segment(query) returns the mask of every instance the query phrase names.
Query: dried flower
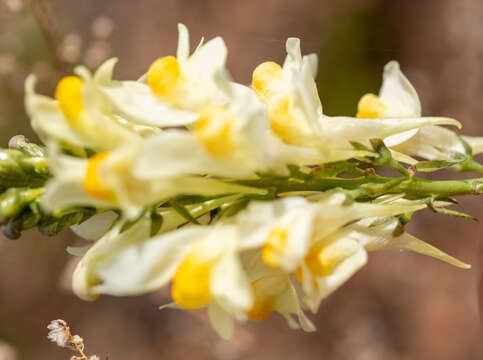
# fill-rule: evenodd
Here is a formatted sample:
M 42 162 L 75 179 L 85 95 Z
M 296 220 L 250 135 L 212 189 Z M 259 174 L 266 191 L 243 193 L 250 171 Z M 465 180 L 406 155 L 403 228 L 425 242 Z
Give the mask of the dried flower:
M 49 330 L 48 339 L 56 343 L 59 347 L 68 348 L 79 354 L 81 356 L 75 355 L 71 356 L 71 360 L 99 360 L 99 358 L 95 355 L 88 357 L 84 352 L 85 345 L 82 337 L 78 335 L 71 335 L 70 329 L 68 325 L 65 321 L 61 319 L 57 319 L 50 322 L 50 323 L 47 327 Z
M 68 346 L 68 341 L 71 336 L 69 327 L 65 321 L 61 319 L 52 320 L 47 327 L 50 330 L 48 336 L 47 336 L 49 340 L 56 343 L 60 347 L 64 347 Z

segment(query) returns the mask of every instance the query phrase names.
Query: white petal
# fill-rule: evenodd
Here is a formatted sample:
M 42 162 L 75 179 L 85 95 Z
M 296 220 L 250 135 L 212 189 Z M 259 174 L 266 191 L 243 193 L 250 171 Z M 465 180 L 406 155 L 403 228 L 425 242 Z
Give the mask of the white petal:
M 234 324 L 232 316 L 221 308 L 221 307 L 214 303 L 210 303 L 208 306 L 208 315 L 211 323 L 213 327 L 216 331 L 222 338 L 226 340 L 230 339 L 233 335 Z
M 100 253 L 96 254 L 98 259 L 93 270 L 101 282 L 101 284 L 93 288 L 93 292 L 116 295 L 134 295 L 153 291 L 167 284 L 175 273 L 177 268 L 195 241 L 199 240 L 208 231 L 200 227 L 188 227 L 162 235 L 149 238 L 146 229 L 138 235 L 139 241 L 129 240 L 129 243 L 111 250 L 105 259 L 100 258 Z M 115 239 L 116 243 L 124 241 L 121 239 Z M 119 238 L 127 236 L 122 233 Z M 129 234 L 135 238 L 137 234 Z M 96 250 L 94 248 L 88 252 Z
M 313 53 L 303 56 L 303 62 L 307 62 L 308 63 L 311 70 L 312 76 L 315 79 L 317 75 L 318 69 L 318 58 L 317 54 Z
M 367 263 L 367 254 L 363 247 L 359 245 L 359 249 L 352 255 L 344 260 L 336 266 L 330 274 L 324 277 L 316 277 L 317 285 L 316 293 L 312 295 L 307 293 L 305 300 L 312 312 L 316 312 L 322 300 L 340 287 L 361 268 Z M 353 245 L 357 247 L 357 243 Z
M 100 88 L 112 103 L 117 111 L 124 117 L 139 124 L 163 127 L 166 126 L 177 126 L 189 124 L 195 121 L 199 117 L 196 113 L 177 109 L 164 102 L 152 92 L 148 86 L 140 82 L 128 81 L 122 82 L 113 82 L 108 86 Z
M 253 299 L 250 285 L 245 275 L 239 259 L 235 252 L 236 238 L 229 239 L 234 236 L 229 232 L 224 234 L 220 234 L 217 240 L 222 238 L 224 242 L 232 242 L 232 246 L 224 244 L 228 247 L 222 257 L 216 263 L 212 269 L 210 280 L 210 285 L 212 294 L 218 304 L 228 312 L 233 313 L 243 312 L 249 309 L 252 305 Z
M 243 177 L 252 175 L 256 169 L 250 168 L 244 168 L 243 163 L 234 163 L 228 160 L 220 161 L 213 157 L 199 142 L 192 133 L 173 129 L 147 139 L 144 144 L 140 155 L 136 162 L 134 169 L 135 174 L 142 178 L 153 178 L 166 177 L 184 174 L 208 174 L 232 177 Z
M 204 78 L 211 79 L 217 70 L 224 68 L 227 55 L 227 49 L 222 37 L 216 37 L 197 49 L 188 60 L 186 63 L 186 71 L 190 74 L 196 74 Z
M 438 126 L 430 126 L 421 128 L 419 132 L 412 138 L 405 142 L 398 145 L 394 149 L 402 153 L 410 155 L 422 157 L 429 160 L 448 160 L 465 154 L 465 149 L 460 137 L 453 131 L 439 126 Z
M 472 149 L 473 156 L 479 154 L 483 152 L 483 137 L 475 137 L 463 136 L 463 139 L 469 144 Z
M 300 39 L 292 37 L 287 39 L 286 44 L 286 48 L 287 56 L 285 60 L 283 65 L 284 69 L 291 68 L 299 70 L 302 64 L 302 58 L 300 46 Z
M 415 135 L 416 135 L 419 130 L 420 129 L 414 129 L 407 131 L 389 136 L 384 139 L 384 142 L 386 146 L 391 147 L 399 144 L 411 138 Z
M 409 81 L 400 70 L 399 64 L 395 61 L 392 61 L 385 65 L 383 76 L 383 81 L 379 95 L 380 100 L 388 107 L 385 114 L 386 117 L 421 117 L 421 105 L 416 91 Z
M 184 24 L 180 23 L 178 23 L 178 29 L 179 35 L 178 39 L 177 56 L 178 61 L 183 62 L 184 62 L 188 59 L 190 50 L 189 39 L 189 33 L 187 28 Z
M 49 211 L 54 211 L 71 206 L 84 206 L 105 207 L 110 205 L 93 197 L 86 192 L 83 185 L 87 162 L 83 159 L 71 158 L 66 156 L 62 156 L 52 163 L 53 167 L 54 177 L 47 182 L 46 190 L 41 199 L 41 205 Z
M 322 131 L 321 140 L 327 147 L 340 148 L 348 145 L 351 140 L 365 144 L 369 144 L 368 140 L 372 138 L 377 138 L 384 139 L 389 136 L 413 129 L 420 128 L 431 125 L 453 125 L 461 128 L 460 123 L 454 119 L 439 117 L 405 118 L 392 118 L 368 119 L 345 117 L 323 117 L 321 120 Z
M 25 105 L 28 116 L 29 115 L 33 129 L 39 134 L 41 138 L 45 137 L 52 138 L 58 141 L 62 141 L 72 145 L 82 147 L 85 145 L 81 138 L 77 135 L 63 115 L 56 101 L 48 97 L 39 95 L 35 93 L 35 87 L 36 79 L 34 75 L 29 75 L 25 82 Z
M 108 211 L 98 214 L 94 215 L 94 216 L 80 224 L 71 226 L 72 231 L 77 235 L 85 239 L 95 241 L 102 237 L 112 224 L 114 220 L 119 216 L 112 211 Z
M 413 251 L 425 255 L 433 257 L 458 267 L 466 269 L 470 268 L 471 266 L 462 262 L 431 245 L 409 234 L 405 233 L 397 237 L 393 237 L 393 232 L 397 224 L 397 219 L 391 219 L 385 223 L 375 226 L 368 227 L 368 224 L 361 222 L 351 225 L 344 230 L 346 236 L 356 239 L 369 251 L 374 251 L 388 249 L 403 249 Z
M 107 60 L 102 64 L 100 66 L 94 75 L 94 81 L 99 84 L 102 85 L 108 85 L 112 80 L 113 76 L 114 68 L 119 59 L 115 58 L 112 58 Z

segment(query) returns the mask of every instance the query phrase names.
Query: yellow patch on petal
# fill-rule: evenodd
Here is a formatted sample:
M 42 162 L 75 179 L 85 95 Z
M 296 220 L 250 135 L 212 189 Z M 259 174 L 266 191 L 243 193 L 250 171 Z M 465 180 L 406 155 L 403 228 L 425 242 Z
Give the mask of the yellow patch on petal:
M 252 77 L 252 85 L 257 95 L 262 102 L 267 102 L 269 99 L 283 91 L 281 88 L 280 81 L 282 77 L 282 67 L 274 62 L 264 62 L 258 66 L 254 71 Z
M 358 248 L 357 244 L 353 241 L 345 241 L 336 241 L 328 244 L 318 245 L 310 249 L 304 260 L 308 268 L 313 275 L 317 277 L 323 277 L 329 275 L 338 264 L 352 255 L 357 252 Z
M 206 305 L 212 298 L 210 287 L 210 278 L 212 265 L 210 261 L 201 261 L 196 255 L 196 253 L 191 253 L 182 262 L 173 278 L 171 292 L 173 300 L 181 307 L 187 309 L 199 309 Z
M 115 202 L 116 198 L 115 193 L 111 190 L 107 188 L 102 184 L 101 179 L 99 175 L 99 166 L 108 158 L 109 154 L 108 152 L 102 152 L 96 154 L 88 159 L 87 167 L 85 177 L 83 183 L 83 187 L 86 192 L 90 195 L 101 200 L 109 202 Z
M 83 81 L 79 77 L 75 76 L 68 76 L 61 79 L 56 87 L 55 96 L 59 104 L 59 106 L 64 115 L 67 119 L 72 125 L 77 125 L 80 115 L 80 114 L 83 109 L 83 100 L 82 95 Z
M 276 308 L 276 297 L 287 290 L 287 283 L 286 279 L 277 275 L 272 276 L 266 276 L 252 282 L 251 285 L 254 297 L 254 302 L 251 308 L 246 313 L 248 318 L 255 321 L 262 321 L 268 319 L 275 310 Z
M 235 120 L 233 114 L 225 108 L 221 106 L 210 105 L 202 109 L 194 131 L 199 142 L 215 157 L 222 157 L 232 152 L 235 148 L 234 134 L 233 125 Z
M 379 118 L 384 117 L 385 113 L 387 109 L 386 105 L 379 99 L 379 97 L 373 94 L 365 94 L 360 100 L 358 104 L 358 111 L 356 116 L 359 118 Z
M 298 282 L 302 284 L 304 280 L 303 270 L 301 266 L 300 266 L 296 269 L 295 273 L 295 277 Z M 313 277 L 311 277 L 312 281 L 312 286 L 314 289 L 318 289 L 318 284 L 315 278 Z
M 167 56 L 158 59 L 151 65 L 147 73 L 147 84 L 155 94 L 172 103 L 175 103 L 178 85 L 183 82 L 180 65 L 177 59 L 172 56 Z
M 281 259 L 286 249 L 289 235 L 288 230 L 281 228 L 275 228 L 269 233 L 267 238 L 265 244 L 262 249 L 262 257 L 265 263 L 270 266 L 274 268 L 279 268 L 281 263 Z
M 293 143 L 295 144 L 303 142 L 304 134 L 310 133 L 311 131 L 307 123 L 301 114 L 297 114 L 292 108 L 290 104 L 290 99 L 285 96 L 283 97 L 277 97 L 268 102 L 268 116 L 272 130 L 282 139 L 288 143 Z
M 275 304 L 273 297 L 264 297 L 259 299 L 255 299 L 253 306 L 245 313 L 249 320 L 259 321 L 267 320 L 274 311 L 275 309 L 274 303 Z

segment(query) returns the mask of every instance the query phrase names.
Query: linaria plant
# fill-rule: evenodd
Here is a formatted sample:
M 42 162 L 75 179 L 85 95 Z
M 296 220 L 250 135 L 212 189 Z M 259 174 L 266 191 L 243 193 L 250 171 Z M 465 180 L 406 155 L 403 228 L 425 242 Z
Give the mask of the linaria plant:
M 91 301 L 104 294 L 119 296 L 145 294 L 171 284 L 172 302 L 160 306 L 188 310 L 206 308 L 215 330 L 226 339 L 232 335 L 234 321 L 265 320 L 275 312 L 285 317 L 289 326 L 311 332 L 315 329 L 305 312 L 317 312 L 321 302 L 366 264 L 370 251 L 389 249 L 411 250 L 465 269 L 471 267 L 405 231 L 405 227 L 415 212 L 428 208 L 436 213 L 468 218 L 472 216 L 447 208 L 458 195 L 480 195 L 483 191 L 483 177 L 466 180 L 429 180 L 418 175 L 443 169 L 483 173 L 483 167 L 473 157 L 483 151 L 483 137 L 460 136 L 454 129 L 462 127 L 457 120 L 445 117 L 422 116 L 419 97 L 395 60 L 385 65 L 380 93 L 361 96 L 356 117 L 325 116 L 314 79 L 317 67 L 317 55 L 301 55 L 299 38 L 289 38 L 286 43 L 287 55 L 283 65 L 268 61 L 255 68 L 250 85 L 234 83 L 225 67 L 227 50 L 221 37 L 200 43 L 191 53 L 187 28 L 180 24 L 177 55 L 157 58 L 138 81 L 115 80 L 113 76 L 116 59 L 108 60 L 93 73 L 81 66 L 59 81 L 53 98 L 36 93 L 34 75 L 25 80 L 25 107 L 42 145 L 34 144 L 16 135 L 0 153 L 0 210 L 5 236 L 17 239 L 25 229 L 37 227 L 44 235 L 54 235 L 69 227 L 89 243 L 66 251 L 81 258 L 73 274 L 73 290 L 80 298 Z

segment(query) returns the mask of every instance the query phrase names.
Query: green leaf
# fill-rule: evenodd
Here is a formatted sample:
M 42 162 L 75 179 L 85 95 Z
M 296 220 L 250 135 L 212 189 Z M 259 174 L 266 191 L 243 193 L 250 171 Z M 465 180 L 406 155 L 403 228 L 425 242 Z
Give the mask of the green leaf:
M 162 226 L 163 222 L 163 216 L 156 211 L 156 209 L 153 209 L 150 214 L 151 221 L 150 236 L 154 236 L 158 233 Z
M 466 157 L 462 157 L 462 158 L 451 160 L 445 160 L 427 161 L 423 161 L 419 162 L 415 165 L 413 167 L 416 171 L 423 172 L 432 172 L 453 166 L 456 164 L 464 162 L 464 161 L 468 159 Z
M 173 209 L 177 212 L 184 218 L 190 222 L 195 224 L 200 225 L 199 223 L 184 206 L 180 204 L 176 201 L 172 200 L 173 201 L 169 201 L 169 203 Z

